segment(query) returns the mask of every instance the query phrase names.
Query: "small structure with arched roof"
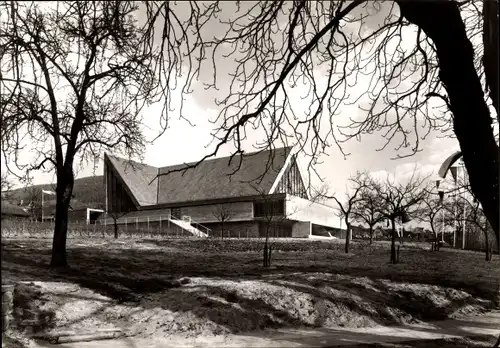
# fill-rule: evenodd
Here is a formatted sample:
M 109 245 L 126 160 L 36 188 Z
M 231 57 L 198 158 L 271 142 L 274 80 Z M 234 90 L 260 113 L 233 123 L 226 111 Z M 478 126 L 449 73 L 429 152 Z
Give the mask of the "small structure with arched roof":
M 461 151 L 456 151 L 456 152 L 449 156 L 442 164 L 438 172 L 439 177 L 443 178 L 444 179 L 445 178 L 448 171 L 462 156 L 462 155 Z

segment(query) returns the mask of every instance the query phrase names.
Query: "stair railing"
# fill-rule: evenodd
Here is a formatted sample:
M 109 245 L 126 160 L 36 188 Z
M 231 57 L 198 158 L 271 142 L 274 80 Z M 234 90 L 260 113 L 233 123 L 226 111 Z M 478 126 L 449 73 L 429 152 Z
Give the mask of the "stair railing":
M 198 230 L 203 230 L 200 232 L 204 232 L 207 236 L 211 236 L 211 229 L 193 220 L 192 219 L 190 216 L 182 216 L 182 219 L 178 219 L 171 216 L 170 215 L 170 220 L 174 220 L 182 222 L 187 223 L 192 227 Z M 197 227 L 201 227 L 201 229 L 199 228 Z

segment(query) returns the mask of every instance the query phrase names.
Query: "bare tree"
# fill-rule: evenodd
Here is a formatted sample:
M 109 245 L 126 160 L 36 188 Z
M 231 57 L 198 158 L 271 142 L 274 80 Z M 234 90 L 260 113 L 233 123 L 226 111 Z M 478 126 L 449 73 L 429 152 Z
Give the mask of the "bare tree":
M 9 179 L 7 173 L 1 173 L 0 183 L 1 185 L 1 198 L 4 200 L 9 200 L 12 198 L 12 194 L 11 189 L 12 191 L 13 186 L 12 182 Z
M 42 189 L 38 187 L 34 186 L 30 186 L 25 188 L 23 197 L 25 198 L 28 209 L 28 211 L 33 219 L 38 220 L 42 218 L 42 212 L 44 208 L 42 205 Z
M 445 225 L 449 226 L 453 226 L 457 231 L 463 230 L 463 221 L 462 217 L 465 211 L 465 205 L 461 200 L 457 198 L 453 203 L 444 201 L 446 202 L 443 205 L 445 220 Z
M 256 202 L 262 204 L 263 210 L 263 216 L 265 223 L 265 238 L 263 250 L 263 268 L 271 267 L 272 254 L 272 250 L 273 246 L 270 242 L 270 233 L 277 222 L 278 216 L 282 213 L 281 209 L 281 205 L 284 205 L 284 202 L 272 200 L 267 196 L 262 196 L 263 198 Z
M 74 184 L 74 166 L 79 159 L 81 165 L 93 161 L 95 166 L 102 150 L 109 149 L 125 153 L 130 157 L 140 155 L 144 145 L 144 139 L 141 133 L 141 111 L 145 104 L 157 100 L 163 94 L 162 77 L 158 75 L 158 66 L 165 63 L 163 53 L 151 46 L 150 31 L 134 19 L 138 6 L 135 2 L 100 1 L 96 2 L 62 2 L 52 3 L 20 2 L 1 2 L 0 9 L 2 16 L 2 26 L 0 30 L 1 90 L 1 103 L 2 152 L 11 173 L 15 172 L 12 162 L 25 175 L 19 179 L 28 179 L 31 171 L 53 168 L 57 179 L 56 196 L 57 200 L 51 264 L 54 268 L 67 266 L 66 243 L 68 227 L 68 212 Z M 19 159 L 20 150 L 26 145 L 28 140 L 33 160 L 30 164 L 22 164 Z
M 400 0 L 393 2 L 356 0 L 330 2 L 274 2 L 198 3 L 146 2 L 144 35 L 128 38 L 122 31 L 123 17 L 114 13 L 132 13 L 113 9 L 132 6 L 130 2 L 70 3 L 62 21 L 32 20 L 33 16 L 18 16 L 18 3 L 3 3 L 2 8 L 8 23 L 1 34 L 3 51 L 17 64 L 19 52 L 36 52 L 33 57 L 42 58 L 42 71 L 56 56 L 50 44 L 63 42 L 58 28 L 80 14 L 86 15 L 97 6 L 108 7 L 109 11 L 92 11 L 99 17 L 78 19 L 68 32 L 87 48 L 99 38 L 106 37 L 117 42 L 117 47 L 134 47 L 137 54 L 154 51 L 155 27 L 159 26 L 161 31 L 160 64 L 151 64 L 169 101 L 169 87 L 176 85 L 178 76 L 184 77 L 183 93 L 191 92 L 192 83 L 203 73 L 213 77 L 204 83 L 209 93 L 224 87 L 217 102 L 221 109 L 216 121 L 215 148 L 199 161 L 176 170 L 187 170 L 216 155 L 225 144 L 233 143 L 236 149 L 232 155 L 240 154 L 249 128 L 265 129 L 266 139 L 259 148 L 263 151 L 273 147 L 276 142 L 294 139 L 303 153 L 311 157 L 308 168 L 312 172 L 318 157 L 334 144 L 341 149 L 344 141 L 381 130 L 387 141 L 384 148 L 395 139 L 401 140 L 395 149 L 408 151 L 399 156 L 411 155 L 420 150 L 422 138 L 435 129 L 458 138 L 472 186 L 499 240 L 498 150 L 491 125 L 493 119 L 498 120 L 498 74 L 495 68 L 498 36 L 496 11 L 483 11 L 478 2 Z M 365 118 L 352 120 L 346 125 L 338 124 L 335 117 L 344 107 L 356 103 L 366 110 Z M 300 84 L 309 90 L 308 108 L 300 115 L 294 104 L 293 89 Z M 230 81 L 219 78 L 224 67 L 217 63 L 222 55 L 225 63 L 233 56 L 236 67 L 230 71 Z M 364 75 L 372 75 L 362 95 L 350 95 L 349 90 Z M 76 124 L 71 134 L 80 133 L 83 107 L 66 123 Z M 60 151 L 58 177 L 69 176 L 71 165 L 64 165 Z M 82 79 L 78 96 L 86 95 L 91 78 Z M 487 90 L 491 91 L 496 117 L 488 109 Z M 66 152 L 73 156 L 77 138 L 70 138 Z M 42 56 L 31 41 L 25 42 L 25 36 L 42 42 Z M 18 35 L 25 23 L 36 23 L 34 29 Z M 19 108 L 32 115 L 31 110 L 46 110 L 34 102 L 35 107 Z M 473 45 L 470 40 L 484 32 L 482 43 Z M 80 74 L 81 69 L 75 73 L 82 77 L 102 76 L 93 72 Z M 56 30 L 50 40 L 46 39 L 47 26 Z M 208 23 L 219 26 L 217 33 L 208 30 Z M 371 25 L 371 18 L 383 19 L 381 25 Z M 61 179 L 60 193 L 61 199 L 67 187 Z M 43 88 L 28 84 L 40 95 Z M 87 59 L 88 65 L 92 68 L 100 66 Z M 137 75 L 150 76 L 133 67 Z M 432 106 L 439 106 L 442 113 L 432 111 Z M 140 86 L 155 87 L 156 83 L 144 83 Z M 475 59 L 475 48 L 483 59 Z M 5 69 L 18 73 L 6 63 Z M 87 58 L 101 55 L 82 54 Z M 55 150 L 61 148 L 54 139 Z M 32 64 L 41 65 L 35 58 Z M 28 95 L 22 102 L 31 101 Z M 61 237 L 56 244 L 63 245 Z M 107 36 L 100 34 L 105 28 Z
M 468 181 L 460 178 L 457 183 L 458 189 L 462 191 L 462 195 L 459 195 L 458 202 L 460 202 L 463 208 L 462 216 L 463 222 L 473 226 L 483 234 L 485 242 L 485 257 L 486 261 L 491 261 L 492 255 L 492 246 L 490 242 L 490 233 L 492 233 L 491 225 L 485 215 L 480 202 L 475 197 Z M 497 251 L 500 252 L 500 247 Z
M 114 238 L 118 240 L 119 234 L 118 219 L 124 216 L 127 212 L 109 212 L 108 211 L 107 216 L 111 217 L 113 221 L 114 233 Z
M 311 194 L 310 201 L 318 203 L 325 203 L 327 200 L 327 196 L 329 189 L 329 185 L 323 182 L 318 186 L 311 186 Z
M 476 203 L 472 197 L 463 197 L 459 193 L 454 201 L 445 201 L 443 206 L 444 212 L 445 225 L 454 229 L 457 233 L 462 243 L 464 248 L 467 248 L 467 242 L 469 234 L 477 232 L 477 228 L 472 226 L 476 224 L 469 221 L 470 217 L 470 204 Z
M 383 148 L 394 141 L 400 157 L 412 155 L 421 149 L 421 140 L 434 130 L 457 137 L 471 178 L 471 185 L 498 237 L 498 150 L 491 125 L 494 116 L 488 108 L 488 89 L 498 118 L 498 93 L 497 52 L 498 30 L 497 1 L 483 0 L 485 12 L 478 1 L 428 1 L 402 0 L 390 2 L 355 0 L 354 1 L 316 2 L 311 1 L 239 3 L 234 7 L 220 3 L 211 3 L 201 8 L 192 1 L 189 5 L 198 20 L 190 18 L 176 27 L 181 34 L 191 31 L 198 34 L 181 36 L 184 44 L 198 50 L 198 65 L 188 77 L 198 77 L 201 65 L 205 71 L 210 70 L 206 63 L 212 64 L 213 78 L 204 84 L 209 91 L 228 86 L 220 95 L 215 150 L 180 171 L 195 166 L 218 153 L 222 146 L 232 142 L 236 149 L 233 156 L 241 152 L 247 129 L 259 127 L 266 129 L 266 140 L 259 149 L 271 149 L 277 141 L 292 138 L 299 144 L 302 152 L 311 158 L 309 169 L 332 143 L 341 149 L 344 141 L 380 130 L 387 141 Z M 346 125 L 336 123 L 336 117 L 344 107 L 356 103 L 366 111 L 364 117 L 353 119 Z M 157 5 L 169 29 L 162 38 L 169 42 L 175 22 L 175 8 L 168 2 Z M 307 110 L 298 110 L 294 105 L 294 87 L 303 85 L 309 90 Z M 229 81 L 220 79 L 222 67 L 217 64 L 220 56 L 233 57 L 236 65 Z M 220 34 L 203 36 L 202 26 L 215 17 L 219 18 Z M 352 95 L 349 91 L 364 74 L 371 77 L 362 95 Z M 483 42 L 470 43 L 484 31 Z
M 356 207 L 363 199 L 361 194 L 363 190 L 367 188 L 370 182 L 370 178 L 368 174 L 359 172 L 356 175 L 350 178 L 348 185 L 350 185 L 346 192 L 346 197 L 343 204 L 337 197 L 333 196 L 323 195 L 328 198 L 335 200 L 339 208 L 340 216 L 345 220 L 346 228 L 345 253 L 349 253 L 350 238 L 352 233 L 351 228 L 352 219 L 356 217 L 355 211 Z
M 215 219 L 220 223 L 221 227 L 221 240 L 224 236 L 224 224 L 228 221 L 232 219 L 234 215 L 234 212 L 230 205 L 231 204 L 219 204 L 214 207 L 214 208 L 212 213 Z
M 286 218 L 297 211 L 293 210 L 287 211 L 286 202 L 286 198 L 278 198 L 274 195 L 270 195 L 255 184 L 251 183 L 251 187 L 257 192 L 259 198 L 254 201 L 257 209 L 254 213 L 255 216 L 263 219 L 265 231 L 264 233 L 263 262 L 263 266 L 266 268 L 271 266 L 271 258 L 273 245 L 270 243 L 271 231 L 273 231 L 276 238 L 276 232 L 280 229 L 283 222 Z
M 383 201 L 380 212 L 383 216 L 389 220 L 391 224 L 392 233 L 391 238 L 391 252 L 390 263 L 394 264 L 399 261 L 396 252 L 396 247 L 395 243 L 397 234 L 396 231 L 396 220 L 399 219 L 403 222 L 407 221 L 419 211 L 418 206 L 427 197 L 428 193 L 425 187 L 426 178 L 420 178 L 416 176 L 416 171 L 413 171 L 411 177 L 405 182 L 398 182 L 388 177 L 383 181 L 378 181 L 372 180 L 372 186 L 379 198 Z
M 357 220 L 368 225 L 369 231 L 370 244 L 374 243 L 373 242 L 374 226 L 384 220 L 384 216 L 381 212 L 381 207 L 383 202 L 378 196 L 374 190 L 374 187 L 366 186 L 361 190 L 360 195 L 360 200 L 354 205 L 352 213 L 353 217 Z
M 466 207 L 465 222 L 471 224 L 483 234 L 485 242 L 485 257 L 486 261 L 491 261 L 492 255 L 492 248 L 489 235 L 492 231 L 491 227 L 488 221 L 485 216 L 480 204 L 476 199 L 470 200 L 466 198 L 462 197 L 461 200 L 463 200 Z
M 428 223 L 434 236 L 434 240 L 432 249 L 435 251 L 439 250 L 438 234 L 437 230 L 436 221 L 440 212 L 443 212 L 444 207 L 443 204 L 443 199 L 436 195 L 429 192 L 421 202 L 422 202 L 421 208 L 418 215 L 418 220 Z

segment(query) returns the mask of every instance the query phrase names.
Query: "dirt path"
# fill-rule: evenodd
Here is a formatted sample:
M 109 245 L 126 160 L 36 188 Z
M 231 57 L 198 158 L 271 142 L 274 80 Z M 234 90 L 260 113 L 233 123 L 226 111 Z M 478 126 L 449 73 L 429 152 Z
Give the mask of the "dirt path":
M 128 338 L 124 339 L 54 345 L 43 343 L 39 347 L 50 348 L 95 348 L 99 347 L 120 348 L 156 348 L 179 347 L 310 347 L 333 346 L 353 346 L 363 344 L 391 343 L 415 340 L 433 340 L 482 335 L 500 335 L 500 311 L 493 311 L 482 315 L 464 317 L 459 320 L 449 320 L 434 322 L 418 325 L 411 325 L 396 327 L 378 327 L 359 329 L 347 329 L 343 328 L 307 330 L 293 329 L 285 329 L 256 332 L 243 335 L 200 337 L 193 339 L 186 339 L 179 337 L 173 337 L 169 339 L 162 339 Z

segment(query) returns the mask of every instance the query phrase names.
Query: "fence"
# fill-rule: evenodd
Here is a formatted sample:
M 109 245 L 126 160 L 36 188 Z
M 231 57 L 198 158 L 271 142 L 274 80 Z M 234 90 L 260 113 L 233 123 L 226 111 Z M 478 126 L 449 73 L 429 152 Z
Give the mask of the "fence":
M 124 224 L 117 224 L 118 233 L 121 238 L 140 238 L 149 237 L 182 238 L 196 237 L 191 233 L 174 224 L 169 221 L 144 223 L 135 220 Z M 2 237 L 20 237 L 43 238 L 52 238 L 54 230 L 54 221 L 43 221 L 45 222 L 24 220 L 4 219 L 1 225 L 1 233 Z M 113 238 L 115 233 L 115 226 L 113 223 L 109 224 L 105 221 L 98 221 L 94 224 L 88 224 L 84 221 L 70 221 L 68 224 L 68 238 Z
M 129 217 L 120 221 L 117 225 L 119 238 L 197 238 L 193 234 L 174 224 L 167 219 L 155 221 L 149 217 Z M 20 219 L 3 219 L 1 225 L 1 237 L 10 237 L 52 238 L 54 230 L 54 221 L 39 222 Z M 113 238 L 115 233 L 113 219 L 99 220 L 94 224 L 87 224 L 85 220 L 79 221 L 70 221 L 68 225 L 68 238 Z M 467 229 L 465 250 L 485 251 L 485 238 L 483 233 L 475 229 Z M 250 235 L 244 226 L 238 225 L 234 232 L 230 227 L 231 223 L 227 223 L 223 238 L 239 238 L 260 237 Z M 205 226 L 193 222 L 193 226 L 204 232 L 209 232 L 209 237 L 222 238 L 219 230 L 204 230 Z M 496 238 L 492 234 L 488 240 L 493 252 L 497 251 Z M 453 233 L 445 233 L 444 239 L 448 244 L 453 245 Z M 461 248 L 461 230 L 456 234 L 456 248 Z M 269 237 L 285 237 L 285 235 L 271 231 Z M 411 238 L 406 237 L 405 241 L 423 241 L 425 238 Z M 390 240 L 389 236 L 378 237 L 374 240 Z M 366 239 L 357 234 L 353 239 Z M 344 238 L 345 234 L 337 237 Z

